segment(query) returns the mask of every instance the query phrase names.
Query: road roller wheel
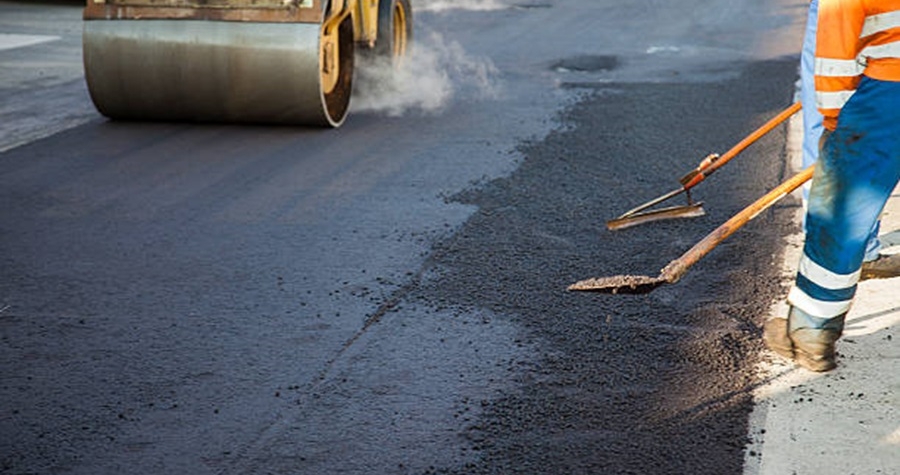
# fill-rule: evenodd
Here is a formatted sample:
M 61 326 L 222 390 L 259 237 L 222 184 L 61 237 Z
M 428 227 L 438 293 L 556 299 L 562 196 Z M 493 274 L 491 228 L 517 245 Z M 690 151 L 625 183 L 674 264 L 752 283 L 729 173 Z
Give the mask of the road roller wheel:
M 91 19 L 84 22 L 83 47 L 86 82 L 92 99 L 100 112 L 113 119 L 179 121 L 268 123 L 336 127 L 344 121 L 349 106 L 354 66 L 354 37 L 352 17 L 346 15 L 324 23 L 274 23 L 258 22 L 130 19 L 126 20 Z
M 388 57 L 396 59 L 401 58 L 407 54 L 409 45 L 412 39 L 412 11 L 409 0 L 380 0 L 378 10 L 378 32 L 374 49 L 375 56 Z

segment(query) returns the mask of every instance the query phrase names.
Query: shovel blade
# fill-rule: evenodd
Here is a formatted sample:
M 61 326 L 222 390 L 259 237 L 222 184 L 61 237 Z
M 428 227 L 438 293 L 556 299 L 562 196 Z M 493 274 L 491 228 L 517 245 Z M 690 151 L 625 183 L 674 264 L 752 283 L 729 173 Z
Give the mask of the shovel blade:
M 618 218 L 607 221 L 606 225 L 609 230 L 615 231 L 651 222 L 669 219 L 677 219 L 704 216 L 706 214 L 701 202 L 690 205 L 669 207 L 656 210 L 628 215 L 623 215 Z
M 638 276 L 626 275 L 619 275 L 608 277 L 592 278 L 580 281 L 573 284 L 568 287 L 568 291 L 574 291 L 593 292 L 615 294 L 646 294 L 668 281 L 663 277 Z

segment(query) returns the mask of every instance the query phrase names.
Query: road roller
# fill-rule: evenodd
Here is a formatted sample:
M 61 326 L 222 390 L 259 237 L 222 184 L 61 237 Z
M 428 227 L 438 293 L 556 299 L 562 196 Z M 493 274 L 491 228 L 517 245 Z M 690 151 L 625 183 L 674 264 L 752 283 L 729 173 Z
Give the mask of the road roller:
M 353 89 L 355 55 L 370 55 L 397 63 L 407 53 L 412 36 L 412 11 L 408 0 L 88 0 L 84 10 L 83 55 L 86 82 L 92 100 L 99 112 L 113 120 L 134 120 L 261 123 L 332 127 L 339 127 L 346 118 Z

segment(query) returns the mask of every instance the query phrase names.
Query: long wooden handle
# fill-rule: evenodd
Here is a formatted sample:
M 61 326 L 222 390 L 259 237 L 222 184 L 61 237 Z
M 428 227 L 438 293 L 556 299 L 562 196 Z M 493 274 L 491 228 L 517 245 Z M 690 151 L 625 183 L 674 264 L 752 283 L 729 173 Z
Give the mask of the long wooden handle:
M 681 178 L 681 182 L 684 189 L 687 190 L 697 185 L 760 138 L 788 119 L 802 108 L 801 102 L 796 102 L 768 121 L 750 134 L 726 152 L 720 156 L 712 155 L 706 158 L 699 164 L 697 168 Z
M 670 283 L 677 282 L 689 268 L 697 262 L 719 244 L 748 222 L 785 196 L 789 194 L 806 182 L 811 179 L 814 171 L 814 164 L 805 169 L 784 182 L 735 215 L 705 237 L 680 257 L 669 263 L 661 272 L 661 278 Z

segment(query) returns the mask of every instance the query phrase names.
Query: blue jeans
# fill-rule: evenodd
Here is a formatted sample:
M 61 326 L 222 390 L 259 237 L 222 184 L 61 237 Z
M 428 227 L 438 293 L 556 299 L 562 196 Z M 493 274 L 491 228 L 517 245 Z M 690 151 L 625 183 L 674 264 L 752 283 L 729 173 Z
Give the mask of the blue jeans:
M 860 271 L 870 233 L 891 194 L 900 179 L 900 82 L 879 81 L 864 77 L 856 92 L 842 108 L 836 130 L 827 137 L 818 160 L 810 191 L 806 225 L 806 238 L 796 281 L 788 297 L 790 304 L 798 310 L 792 317 L 791 328 L 827 328 L 841 324 L 855 294 Z
M 816 106 L 814 74 L 817 22 L 818 0 L 812 0 L 809 6 L 808 15 L 802 49 L 800 74 L 801 78 L 801 102 L 803 106 L 802 113 L 804 129 L 802 149 L 802 163 L 804 168 L 815 163 L 819 155 L 819 141 L 823 131 L 823 119 Z M 878 237 L 880 222 L 876 221 L 869 235 L 866 248 L 865 261 L 871 261 L 877 259 L 880 247 Z M 803 187 L 803 199 L 808 203 L 809 193 L 809 187 Z

